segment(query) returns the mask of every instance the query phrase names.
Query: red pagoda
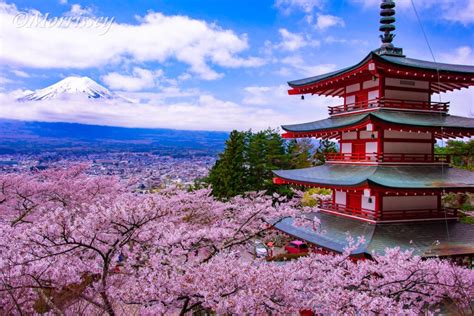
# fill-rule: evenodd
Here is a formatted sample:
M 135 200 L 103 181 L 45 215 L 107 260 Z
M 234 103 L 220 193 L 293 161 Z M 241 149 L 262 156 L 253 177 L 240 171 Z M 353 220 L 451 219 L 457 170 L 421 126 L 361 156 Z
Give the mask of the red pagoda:
M 343 105 L 329 107 L 329 119 L 300 124 L 282 126 L 285 138 L 314 137 L 320 139 L 336 139 L 339 144 L 339 152 L 327 155 L 325 165 L 304 169 L 275 171 L 274 183 L 332 189 L 332 200 L 321 204 L 317 216 L 321 222 L 319 232 L 292 226 L 291 219 L 286 219 L 275 226 L 283 232 L 330 251 L 341 252 L 346 245 L 347 234 L 365 237 L 365 242 L 352 254 L 364 256 L 395 246 L 414 249 L 416 253 L 426 256 L 470 256 L 474 255 L 474 226 L 459 223 L 457 210 L 443 208 L 441 199 L 443 194 L 451 192 L 474 192 L 474 172 L 449 167 L 450 157 L 433 153 L 437 140 L 470 137 L 474 134 L 474 118 L 448 115 L 449 102 L 432 102 L 432 95 L 474 86 L 474 66 L 445 64 L 408 58 L 403 55 L 403 50 L 392 45 L 395 17 L 395 3 L 390 0 L 383 0 L 381 4 L 381 47 L 371 52 L 358 64 L 331 73 L 289 82 L 289 95 L 320 95 L 344 98 Z

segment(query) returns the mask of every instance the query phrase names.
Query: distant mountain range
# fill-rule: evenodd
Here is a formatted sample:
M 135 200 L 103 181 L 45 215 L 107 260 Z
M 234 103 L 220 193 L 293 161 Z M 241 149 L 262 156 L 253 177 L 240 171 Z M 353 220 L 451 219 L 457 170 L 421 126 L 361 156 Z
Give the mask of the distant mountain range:
M 48 151 L 57 151 L 65 153 L 86 153 L 93 152 L 128 151 L 153 152 L 159 154 L 169 154 L 174 156 L 187 155 L 214 155 L 223 150 L 228 133 L 224 132 L 191 131 L 167 129 L 129 128 L 92 125 L 73 123 L 56 123 L 21 121 L 5 119 L 0 119 L 0 154 L 11 153 L 36 153 Z M 63 102 L 79 98 L 84 98 L 96 100 L 116 100 L 132 102 L 109 90 L 88 77 L 80 77 L 72 76 L 64 79 L 48 87 L 34 91 L 17 99 L 17 101 L 27 103 L 48 100 L 57 100 Z
M 38 101 L 54 99 L 62 99 L 73 96 L 75 97 L 80 96 L 92 99 L 116 99 L 127 100 L 122 97 L 112 92 L 88 77 L 82 77 L 70 76 L 46 88 L 37 90 L 34 92 L 19 98 L 18 101 L 24 102 L 31 101 Z
M 57 151 L 67 153 L 84 153 L 95 152 L 128 151 L 153 152 L 159 154 L 178 156 L 183 155 L 214 155 L 223 150 L 225 142 L 228 136 L 228 132 L 192 131 L 164 129 L 129 128 L 67 123 L 31 122 L 0 119 L 0 154 L 15 153 L 35 153 L 49 151 Z

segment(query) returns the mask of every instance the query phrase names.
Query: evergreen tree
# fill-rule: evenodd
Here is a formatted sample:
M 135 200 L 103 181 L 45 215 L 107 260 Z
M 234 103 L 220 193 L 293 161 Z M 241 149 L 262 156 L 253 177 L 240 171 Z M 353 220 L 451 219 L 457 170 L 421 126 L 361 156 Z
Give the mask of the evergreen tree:
M 242 194 L 248 189 L 246 181 L 247 176 L 246 155 L 246 145 L 248 134 L 247 132 L 240 132 L 235 130 L 230 133 L 229 139 L 226 142 L 226 146 L 224 152 L 220 154 L 216 163 L 209 173 L 208 182 L 212 185 L 213 195 L 220 198 L 229 197 Z
M 449 140 L 444 147 L 440 147 L 435 144 L 435 154 L 447 154 L 451 155 L 451 164 L 456 167 L 472 170 L 474 169 L 474 140 L 464 141 L 453 140 Z
M 288 151 L 290 162 L 290 169 L 297 169 L 310 167 L 315 164 L 315 160 L 314 156 L 316 149 L 315 151 L 314 145 L 310 139 L 303 139 L 299 140 L 290 140 L 288 147 Z
M 314 161 L 312 155 L 315 150 L 311 141 L 305 140 L 298 143 L 293 141 L 288 143 L 281 136 L 277 130 L 268 129 L 257 133 L 232 131 L 227 141 L 225 151 L 220 154 L 207 179 L 207 183 L 211 184 L 213 195 L 219 198 L 227 198 L 250 191 L 267 191 L 268 195 L 275 192 L 291 196 L 292 193 L 287 186 L 278 186 L 273 184 L 273 170 L 295 168 L 302 168 L 312 166 Z
M 321 165 L 325 163 L 325 155 L 329 153 L 337 153 L 337 148 L 336 143 L 333 142 L 327 139 L 324 139 L 320 141 L 319 146 L 314 156 L 315 160 L 319 161 L 315 164 L 317 165 Z
M 248 173 L 247 183 L 250 189 L 255 191 L 259 191 L 264 189 L 265 185 L 263 180 L 266 175 L 268 161 L 267 157 L 268 145 L 266 132 L 262 131 L 255 134 L 251 134 L 249 138 L 249 143 L 247 155 Z

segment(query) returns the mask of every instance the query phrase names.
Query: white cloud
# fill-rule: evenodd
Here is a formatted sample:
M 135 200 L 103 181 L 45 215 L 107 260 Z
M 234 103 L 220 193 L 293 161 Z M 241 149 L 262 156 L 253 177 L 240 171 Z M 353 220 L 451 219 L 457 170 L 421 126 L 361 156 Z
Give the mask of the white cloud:
M 356 45 L 367 45 L 370 43 L 366 40 L 355 39 L 337 38 L 333 36 L 327 36 L 324 40 L 325 43 L 332 44 L 337 44 Z
M 73 122 L 102 125 L 131 127 L 188 129 L 195 130 L 221 130 L 226 131 L 234 129 L 243 130 L 249 129 L 258 130 L 264 129 L 269 127 L 276 128 L 283 124 L 295 123 L 321 119 L 327 116 L 327 106 L 337 104 L 342 101 L 336 99 L 317 97 L 309 97 L 303 101 L 297 97 L 288 95 L 286 84 L 276 86 L 253 86 L 243 89 L 242 102 L 237 102 L 220 99 L 204 91 L 196 90 L 181 90 L 177 87 L 169 87 L 156 92 L 129 92 L 121 94 L 128 100 L 134 100 L 135 103 L 125 102 L 120 99 L 108 100 L 98 100 L 75 97 L 60 102 L 52 100 L 25 102 L 17 102 L 15 99 L 27 93 L 23 91 L 17 91 L 9 93 L 0 93 L 0 118 L 54 122 Z
M 468 46 L 463 46 L 458 48 L 453 52 L 446 53 L 440 54 L 440 61 L 443 62 L 454 64 L 474 65 L 474 52 L 472 48 Z
M 173 100 L 168 100 L 168 96 L 149 93 L 147 97 L 140 96 L 141 103 L 133 103 L 107 100 L 101 101 L 82 98 L 70 99 L 66 102 L 48 101 L 17 102 L 11 95 L 0 93 L 0 117 L 9 119 L 30 120 L 52 122 L 75 122 L 89 124 L 131 127 L 187 129 L 194 130 L 220 130 L 227 131 L 233 129 L 243 130 L 252 128 L 258 130 L 270 127 L 277 127 L 288 118 L 285 114 L 270 108 L 265 108 L 250 106 L 242 106 L 234 102 L 222 100 L 206 93 L 197 95 L 185 101 Z M 178 95 L 180 91 L 175 91 Z
M 0 75 L 0 85 L 5 85 L 10 83 L 14 83 L 15 81 L 11 79 Z
M 252 86 L 245 88 L 245 96 L 242 102 L 247 105 L 254 105 L 263 108 L 268 107 L 277 112 L 286 113 L 284 120 L 280 121 L 277 125 L 281 125 L 288 124 L 308 122 L 326 118 L 328 115 L 328 106 L 338 105 L 344 102 L 341 98 L 330 98 L 318 96 L 308 96 L 302 101 L 299 96 L 292 96 L 288 95 L 289 86 L 285 85 L 279 85 L 277 86 Z
M 331 27 L 338 26 L 345 26 L 345 23 L 343 19 L 339 17 L 331 15 L 317 14 L 316 28 L 320 30 L 325 30 Z
M 250 86 L 243 89 L 246 93 L 246 95 L 243 100 L 244 105 L 245 104 L 254 105 L 266 105 L 268 104 L 268 100 L 267 95 L 272 92 L 272 88 L 271 87 L 261 86 Z
M 163 72 L 161 69 L 156 71 L 151 71 L 143 68 L 135 67 L 131 75 L 126 75 L 115 72 L 110 73 L 101 77 L 102 81 L 109 87 L 114 90 L 137 91 L 145 89 L 155 87 L 157 79 L 163 76 Z
M 260 66 L 265 62 L 261 59 L 254 57 L 242 57 L 238 55 L 249 48 L 246 34 L 239 35 L 231 30 L 223 29 L 217 25 L 183 16 L 169 16 L 159 13 L 151 12 L 143 17 L 139 17 L 136 24 L 117 23 L 111 19 L 86 27 L 78 25 L 43 27 L 40 22 L 47 16 L 32 12 L 27 16 L 21 14 L 14 5 L 0 3 L 0 38 L 2 38 L 2 48 L 0 52 L 0 64 L 16 67 L 25 67 L 49 69 L 54 68 L 69 68 L 80 69 L 100 67 L 125 61 L 132 62 L 163 62 L 176 61 L 189 65 L 189 70 L 204 79 L 212 80 L 223 76 L 212 68 L 216 66 L 231 68 Z
M 61 5 L 65 5 L 68 4 L 68 0 L 59 0 L 59 2 Z
M 320 42 L 306 37 L 301 34 L 293 33 L 284 28 L 279 28 L 279 32 L 282 38 L 280 43 L 276 45 L 276 49 L 277 48 L 287 51 L 295 51 L 308 46 L 316 47 L 320 45 Z
M 422 11 L 426 13 L 428 8 L 433 10 L 437 13 L 429 14 L 432 16 L 453 22 L 458 22 L 466 25 L 474 23 L 474 0 L 431 0 L 427 1 L 416 1 L 415 5 L 418 11 Z M 396 0 L 396 8 L 403 10 L 412 10 L 412 5 L 411 0 Z M 352 0 L 353 3 L 361 4 L 366 7 L 380 6 L 380 0 Z
M 79 4 L 72 4 L 70 10 L 66 15 L 77 17 L 84 16 L 91 16 L 93 15 L 93 11 L 92 8 L 87 7 L 83 7 Z
M 470 88 L 471 89 L 464 89 L 452 92 L 445 93 L 441 94 L 441 101 L 444 102 L 450 101 L 450 106 L 449 113 L 453 115 L 466 116 L 470 117 L 474 117 L 474 89 Z M 439 101 L 439 95 L 433 95 L 432 98 L 433 101 Z
M 450 114 L 464 116 L 474 117 L 474 89 L 472 88 L 441 94 L 441 101 L 450 101 Z M 474 65 L 474 50 L 468 46 L 462 46 L 453 51 L 440 54 L 439 58 L 439 62 L 455 64 Z M 439 101 L 439 95 L 435 95 L 431 98 L 435 101 Z
M 30 76 L 29 74 L 23 71 L 19 70 L 11 70 L 11 71 L 15 76 L 25 78 L 29 78 Z
M 306 46 L 305 40 L 303 36 L 299 34 L 289 32 L 287 29 L 281 28 L 279 32 L 282 38 L 282 42 L 277 46 L 288 51 L 294 51 Z
M 307 63 L 299 54 L 294 56 L 290 56 L 282 59 L 281 62 L 286 65 L 293 67 L 295 71 L 303 76 L 314 76 L 330 72 L 336 70 L 336 64 L 313 64 Z
M 288 14 L 294 11 L 299 10 L 309 14 L 315 9 L 322 9 L 324 5 L 324 0 L 276 0 L 275 5 L 279 10 L 286 14 Z

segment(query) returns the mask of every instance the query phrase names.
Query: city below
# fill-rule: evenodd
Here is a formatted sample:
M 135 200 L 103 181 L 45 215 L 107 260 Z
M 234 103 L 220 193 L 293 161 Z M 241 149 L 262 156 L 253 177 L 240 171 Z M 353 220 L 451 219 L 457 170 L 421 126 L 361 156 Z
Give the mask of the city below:
M 182 158 L 143 152 L 73 154 L 49 152 L 37 154 L 8 154 L 0 155 L 0 173 L 11 173 L 34 172 L 52 168 L 62 168 L 66 169 L 70 166 L 82 164 L 87 166 L 87 173 L 94 176 L 105 175 L 116 176 L 124 180 L 135 180 L 137 190 L 151 190 L 171 186 L 177 186 L 186 188 L 194 184 L 195 180 L 207 176 L 209 170 L 215 162 L 216 156 L 204 155 L 193 156 L 192 152 Z

